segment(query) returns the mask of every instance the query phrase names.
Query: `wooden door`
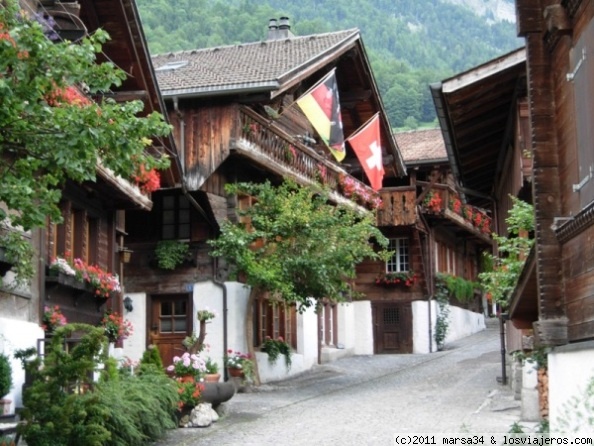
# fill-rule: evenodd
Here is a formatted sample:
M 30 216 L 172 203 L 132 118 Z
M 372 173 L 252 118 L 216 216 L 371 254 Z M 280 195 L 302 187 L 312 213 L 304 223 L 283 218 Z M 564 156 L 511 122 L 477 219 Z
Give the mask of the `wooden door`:
M 375 354 L 412 353 L 412 312 L 410 303 L 374 302 L 372 305 L 373 313 L 374 335 L 374 350 Z
M 186 351 L 181 342 L 193 332 L 192 303 L 190 294 L 174 294 L 170 295 L 157 295 L 151 296 L 151 302 L 149 306 L 149 315 L 148 340 L 149 344 L 155 344 L 159 349 L 164 366 L 166 367 L 171 364 L 174 356 L 180 356 Z

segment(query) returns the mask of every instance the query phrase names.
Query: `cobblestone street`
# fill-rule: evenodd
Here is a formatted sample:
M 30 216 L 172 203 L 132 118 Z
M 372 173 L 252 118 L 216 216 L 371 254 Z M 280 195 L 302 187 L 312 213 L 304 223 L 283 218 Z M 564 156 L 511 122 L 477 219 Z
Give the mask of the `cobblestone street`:
M 209 428 L 176 429 L 158 446 L 209 445 L 338 445 L 391 445 L 394 433 L 419 433 L 424 432 L 457 433 L 508 432 L 514 422 L 519 421 L 520 411 L 519 402 L 513 399 L 510 389 L 498 384 L 496 378 L 501 375 L 499 336 L 498 329 L 494 327 L 446 346 L 445 351 L 426 355 L 384 355 L 351 357 L 317 367 L 312 371 L 293 379 L 260 387 L 249 393 L 237 393 L 226 405 L 226 414 Z

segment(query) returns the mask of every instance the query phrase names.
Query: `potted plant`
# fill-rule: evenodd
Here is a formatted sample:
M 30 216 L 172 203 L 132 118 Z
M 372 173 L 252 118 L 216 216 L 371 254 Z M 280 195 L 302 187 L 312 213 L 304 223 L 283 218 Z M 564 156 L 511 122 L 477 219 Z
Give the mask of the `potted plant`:
M 187 259 L 189 251 L 189 246 L 185 243 L 175 240 L 163 240 L 158 242 L 155 251 L 157 266 L 162 269 L 171 270 L 175 269 L 179 265 L 183 264 Z
M 66 317 L 62 313 L 59 306 L 44 306 L 44 312 L 42 318 L 42 327 L 45 332 L 46 337 L 51 336 L 56 329 L 62 326 L 66 325 L 67 321 Z
M 8 356 L 0 352 L 0 397 L 7 395 L 12 387 L 12 371 Z M 5 415 L 9 415 L 10 407 L 12 402 L 11 400 L 2 398 L 0 401 L 0 414 Z
M 253 379 L 254 373 L 254 365 L 252 360 L 249 354 L 245 354 L 238 351 L 234 351 L 230 348 L 225 356 L 225 365 L 227 368 L 230 376 L 235 377 L 241 377 L 249 379 Z
M 205 382 L 217 382 L 220 380 L 219 365 L 209 357 L 205 363 L 205 374 L 204 378 Z
M 116 312 L 107 311 L 101 321 L 101 325 L 104 327 L 105 335 L 109 341 L 114 343 L 127 338 L 133 334 L 133 325 L 129 320 L 125 319 Z
M 291 366 L 291 354 L 292 354 L 290 345 L 280 336 L 276 339 L 266 336 L 265 340 L 261 348 L 261 351 L 266 352 L 268 356 L 268 360 L 271 365 L 274 365 L 281 354 L 285 357 L 285 364 L 288 371 Z

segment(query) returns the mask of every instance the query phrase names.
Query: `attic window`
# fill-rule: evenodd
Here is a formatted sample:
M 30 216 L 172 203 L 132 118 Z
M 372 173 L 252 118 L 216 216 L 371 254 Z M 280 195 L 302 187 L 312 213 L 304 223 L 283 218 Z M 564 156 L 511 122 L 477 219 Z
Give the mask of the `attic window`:
M 179 61 L 169 62 L 164 65 L 159 67 L 154 70 L 158 72 L 161 71 L 173 71 L 188 65 L 189 62 L 186 60 L 181 60 L 183 61 Z

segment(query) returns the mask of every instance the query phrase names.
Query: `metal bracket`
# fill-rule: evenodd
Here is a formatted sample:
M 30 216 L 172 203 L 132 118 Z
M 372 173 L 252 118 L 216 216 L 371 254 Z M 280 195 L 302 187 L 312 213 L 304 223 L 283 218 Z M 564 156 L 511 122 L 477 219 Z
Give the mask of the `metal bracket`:
M 581 67 L 586 58 L 586 49 L 582 47 L 582 56 L 578 62 L 577 63 L 573 71 L 569 73 L 566 74 L 566 77 L 567 81 L 573 81 L 578 71 Z
M 593 166 L 591 165 L 589 169 L 589 173 L 577 184 L 573 184 L 572 187 L 573 192 L 577 192 L 581 190 L 594 176 Z

